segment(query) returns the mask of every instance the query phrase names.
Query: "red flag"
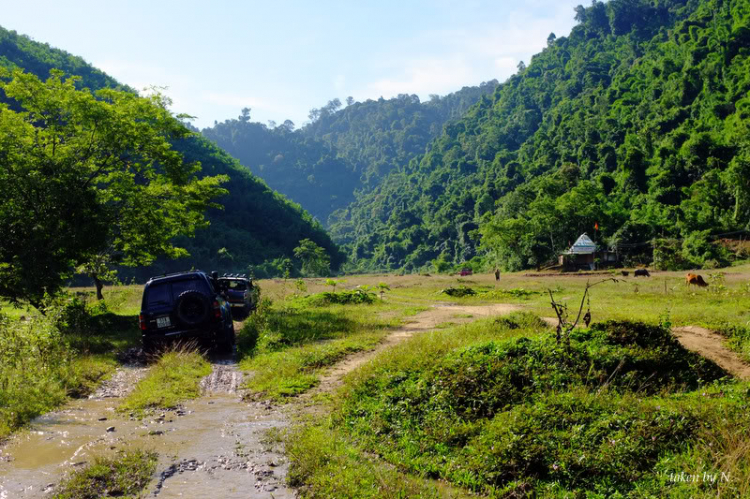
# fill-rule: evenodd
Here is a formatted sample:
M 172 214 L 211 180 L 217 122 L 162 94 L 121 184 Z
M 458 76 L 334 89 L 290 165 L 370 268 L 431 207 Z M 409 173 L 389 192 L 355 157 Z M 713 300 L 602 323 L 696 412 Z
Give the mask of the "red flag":
M 595 230 L 597 231 L 599 230 L 599 226 L 597 221 L 595 224 Z

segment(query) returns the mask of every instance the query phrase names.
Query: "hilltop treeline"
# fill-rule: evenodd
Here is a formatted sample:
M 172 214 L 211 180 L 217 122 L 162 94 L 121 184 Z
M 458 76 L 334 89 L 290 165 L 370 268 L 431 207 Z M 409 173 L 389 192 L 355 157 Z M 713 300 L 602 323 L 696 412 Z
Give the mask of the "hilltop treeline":
M 612 244 L 658 240 L 655 254 L 663 266 L 716 265 L 727 259 L 723 249 L 712 242 L 712 234 L 746 229 L 750 220 L 750 98 L 750 2 L 746 0 L 613 0 L 575 9 L 576 25 L 568 37 L 549 36 L 547 48 L 532 58 L 530 64 L 472 107 L 461 120 L 450 123 L 424 154 L 385 177 L 379 186 L 359 197 L 331 227 L 332 235 L 347 246 L 352 269 L 418 269 L 437 262 L 485 261 L 515 269 L 546 263 L 582 232 L 592 233 L 598 223 L 600 241 Z
M 325 225 L 334 212 L 345 208 L 354 201 L 356 192 L 366 192 L 379 184 L 381 179 L 424 152 L 428 144 L 441 133 L 445 122 L 458 118 L 484 95 L 491 93 L 498 84 L 493 80 L 474 87 L 467 87 L 443 97 L 434 96 L 424 103 L 415 95 L 400 95 L 395 98 L 356 102 L 350 97 L 344 107 L 339 99 L 333 99 L 320 108 L 311 110 L 309 115 L 311 122 L 295 131 L 295 124 L 288 120 L 280 125 L 251 122 L 251 109 L 244 109 L 238 119 L 231 119 L 202 130 L 203 135 L 214 141 L 272 187 L 301 205 Z

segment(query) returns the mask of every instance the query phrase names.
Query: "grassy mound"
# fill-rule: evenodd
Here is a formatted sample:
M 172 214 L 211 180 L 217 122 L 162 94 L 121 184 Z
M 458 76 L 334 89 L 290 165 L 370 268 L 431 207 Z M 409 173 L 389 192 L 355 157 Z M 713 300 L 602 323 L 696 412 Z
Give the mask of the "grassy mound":
M 211 373 L 211 366 L 198 352 L 183 350 L 166 352 L 150 370 L 147 376 L 138 383 L 134 389 L 117 409 L 124 412 L 131 411 L 141 412 L 146 409 L 155 408 L 172 408 L 178 405 L 181 401 L 198 397 L 200 393 L 200 380 Z
M 123 452 L 112 458 L 98 458 L 90 465 L 73 473 L 60 487 L 60 491 L 55 495 L 55 499 L 91 499 L 103 497 L 140 497 L 140 493 L 148 484 L 156 468 L 157 462 L 157 454 L 153 452 L 137 451 Z
M 665 328 L 640 323 L 610 322 L 573 333 L 569 350 L 550 333 L 500 340 L 469 341 L 466 345 L 440 352 L 424 363 L 402 362 L 397 353 L 354 381 L 341 401 L 340 424 L 367 450 L 376 452 L 392 463 L 424 476 L 441 477 L 478 492 L 519 493 L 530 487 L 537 491 L 552 485 L 606 494 L 631 488 L 633 481 L 644 477 L 663 456 L 684 451 L 711 423 L 696 395 L 681 395 L 727 375 L 716 365 L 684 349 Z M 543 325 L 524 314 L 515 314 L 507 318 L 484 322 L 483 327 L 510 331 Z

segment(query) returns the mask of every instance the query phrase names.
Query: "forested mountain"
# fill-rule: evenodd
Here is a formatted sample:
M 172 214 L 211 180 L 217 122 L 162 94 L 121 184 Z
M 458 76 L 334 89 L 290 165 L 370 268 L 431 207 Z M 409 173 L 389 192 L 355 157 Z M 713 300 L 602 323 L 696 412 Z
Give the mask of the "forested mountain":
M 424 155 L 414 160 L 402 171 L 391 172 L 377 188 L 358 199 L 332 227 L 332 234 L 347 243 L 352 269 L 420 269 L 432 261 L 454 263 L 476 259 L 514 269 L 539 265 L 551 260 L 582 232 L 597 233 L 600 241 L 623 246 L 655 241 L 654 256 L 662 266 L 717 265 L 727 258 L 723 248 L 711 242 L 714 234 L 749 229 L 750 202 L 750 0 L 613 0 L 575 9 L 577 24 L 568 37 L 549 36 L 548 47 L 491 95 L 483 97 L 461 120 L 450 124 Z
M 289 201 L 269 188 L 264 182 L 253 175 L 238 162 L 198 133 L 173 144 L 188 162 L 199 161 L 203 170 L 199 176 L 226 174 L 231 179 L 224 186 L 230 193 L 219 200 L 224 209 L 210 209 L 208 216 L 211 226 L 198 232 L 195 238 L 178 242 L 188 250 L 191 256 L 177 260 L 159 260 L 151 267 L 124 274 L 143 277 L 157 272 L 179 270 L 192 267 L 219 271 L 246 272 L 251 265 L 261 272 L 282 272 L 280 259 L 293 257 L 293 249 L 304 239 L 310 239 L 324 248 L 330 256 L 332 267 L 336 268 L 343 262 L 343 255 L 318 223 L 297 204 Z M 21 68 L 42 78 L 48 78 L 50 69 L 55 68 L 81 77 L 80 86 L 89 88 L 116 87 L 127 89 L 112 78 L 88 64 L 82 59 L 0 27 L 0 66 Z
M 416 95 L 401 95 L 395 98 L 354 102 L 351 98 L 344 108 L 338 98 L 310 112 L 310 123 L 296 131 L 289 120 L 276 127 L 250 121 L 250 110 L 246 109 L 237 119 L 223 121 L 201 132 L 238 159 L 241 163 L 266 181 L 273 188 L 297 202 L 324 223 L 334 211 L 347 207 L 355 198 L 355 191 L 367 191 L 379 184 L 381 178 L 425 151 L 426 146 L 441 133 L 445 122 L 458 118 L 483 95 L 491 93 L 498 84 L 493 80 L 474 87 L 467 87 L 443 97 L 435 96 L 423 103 Z

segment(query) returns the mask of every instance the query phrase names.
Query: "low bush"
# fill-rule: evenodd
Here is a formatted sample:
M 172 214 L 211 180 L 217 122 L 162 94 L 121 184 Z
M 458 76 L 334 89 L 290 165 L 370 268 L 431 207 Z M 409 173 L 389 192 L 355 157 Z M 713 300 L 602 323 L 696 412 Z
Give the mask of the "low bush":
M 456 288 L 452 287 L 447 288 L 440 291 L 440 293 L 445 294 L 452 297 L 458 297 L 458 298 L 477 295 L 477 292 L 473 289 L 465 286 L 461 286 Z
M 39 415 L 53 409 L 62 403 L 70 396 L 83 396 L 91 392 L 101 379 L 114 370 L 114 360 L 110 357 L 79 356 L 59 328 L 62 323 L 65 311 L 56 307 L 48 307 L 46 315 L 23 321 L 16 320 L 0 315 L 0 438 Z
M 318 293 L 305 297 L 304 301 L 310 305 L 315 306 L 322 306 L 334 304 L 344 305 L 355 304 L 369 304 L 374 303 L 377 298 L 375 293 L 359 289 L 350 290 L 335 292 L 324 292 Z
M 510 297 L 519 298 L 527 298 L 533 296 L 537 296 L 542 294 L 542 292 L 538 291 L 527 290 L 522 288 L 515 288 L 511 289 L 498 289 L 490 290 L 484 293 L 482 293 L 482 297 L 499 299 L 504 298 Z
M 746 361 L 750 362 L 750 326 L 731 325 L 727 324 L 718 329 L 719 333 L 727 338 L 727 345 L 733 350 L 740 354 Z

